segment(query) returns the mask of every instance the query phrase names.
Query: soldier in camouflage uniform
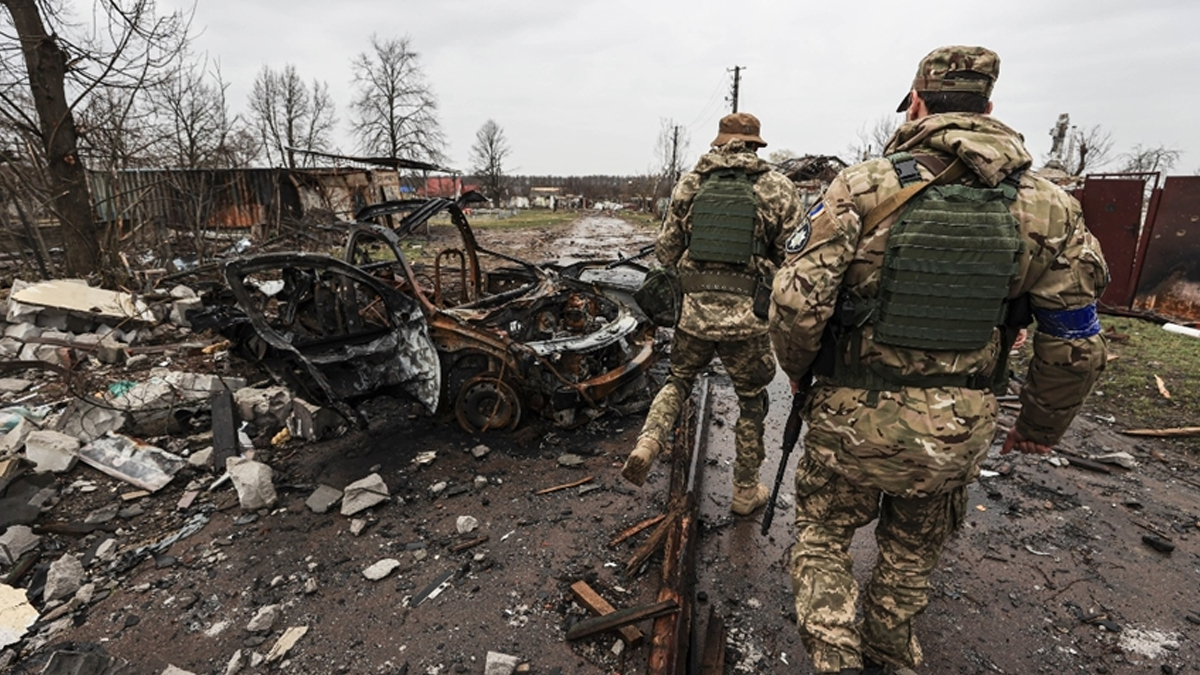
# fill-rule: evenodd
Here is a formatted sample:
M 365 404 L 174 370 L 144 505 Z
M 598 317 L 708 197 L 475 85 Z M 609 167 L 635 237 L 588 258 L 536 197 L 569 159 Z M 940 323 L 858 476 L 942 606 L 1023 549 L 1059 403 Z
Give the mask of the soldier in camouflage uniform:
M 795 383 L 816 372 L 813 395 L 805 412 L 809 427 L 795 477 L 797 539 L 790 557 L 799 631 L 818 673 L 909 673 L 923 661 L 912 620 L 927 606 L 928 579 L 950 534 L 965 518 L 966 486 L 976 478 L 994 436 L 998 406 L 989 385 L 1007 381 L 1007 343 L 1020 325 L 1003 320 L 1003 308 L 1025 297 L 1038 324 L 1019 417 L 1000 450 L 1045 455 L 1063 435 L 1107 361 L 1095 305 L 1109 277 L 1097 242 L 1084 226 L 1079 204 L 1056 186 L 1025 171 L 1032 163 L 1019 134 L 989 116 L 991 90 L 1000 68 L 997 55 L 980 47 L 943 47 L 925 56 L 901 109 L 909 120 L 893 135 L 884 157 L 844 169 L 798 227 L 774 284 L 771 335 L 781 365 Z M 919 252 L 904 248 L 919 233 L 918 210 L 938 228 L 948 219 L 919 196 L 902 205 L 902 185 L 932 181 L 919 195 L 967 195 L 964 208 L 947 196 L 938 208 L 970 211 L 946 231 L 959 245 L 929 238 Z M 877 560 L 865 594 L 862 622 L 856 622 L 857 587 L 848 550 L 854 531 L 876 519 Z M 991 317 L 955 303 L 994 292 Z M 960 326 L 973 319 L 984 321 L 981 340 L 957 342 Z M 894 336 L 901 319 L 915 322 L 917 339 Z M 885 307 L 907 302 L 908 317 L 888 316 Z M 979 250 L 998 252 L 1000 266 L 977 256 Z M 921 284 L 905 286 L 906 275 L 925 273 Z M 902 291 L 927 299 L 923 304 L 898 298 Z M 988 217 L 976 217 L 985 198 L 992 200 Z M 958 274 L 958 282 L 940 286 L 936 278 Z
M 711 149 L 675 186 L 669 211 L 656 241 L 656 256 L 662 264 L 678 273 L 683 292 L 682 305 L 670 353 L 671 369 L 668 379 L 655 398 L 635 448 L 621 474 L 634 485 L 642 485 L 656 456 L 661 452 L 698 374 L 718 355 L 730 376 L 739 401 L 740 413 L 735 429 L 734 492 L 731 509 L 738 514 L 749 514 L 766 503 L 769 491 L 757 480 L 764 457 L 763 425 L 769 403 L 766 388 L 777 372 L 768 334 L 767 314 L 771 280 L 784 255 L 784 247 L 803 213 L 795 185 L 756 155 L 757 148 L 765 147 L 757 118 L 744 112 L 723 117 Z M 726 198 L 725 203 L 712 202 L 703 191 L 726 180 L 743 188 L 743 199 Z M 745 256 L 724 257 L 725 251 L 741 248 Z

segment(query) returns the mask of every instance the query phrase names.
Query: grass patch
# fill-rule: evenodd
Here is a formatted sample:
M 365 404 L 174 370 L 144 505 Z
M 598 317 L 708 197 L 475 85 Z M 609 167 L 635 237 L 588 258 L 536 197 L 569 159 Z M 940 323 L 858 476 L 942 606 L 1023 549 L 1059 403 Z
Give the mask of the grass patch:
M 1128 317 L 1104 316 L 1101 322 L 1109 338 L 1109 352 L 1117 357 L 1108 364 L 1087 404 L 1089 411 L 1116 417 L 1118 428 L 1161 428 L 1200 425 L 1200 340 L 1167 332 L 1154 323 Z M 1154 375 L 1162 378 L 1171 398 L 1167 399 L 1159 391 Z
M 513 211 L 476 211 L 467 217 L 473 229 L 512 228 L 551 228 L 571 223 L 581 217 L 583 213 L 578 211 L 564 210 L 553 211 L 542 209 L 525 209 Z

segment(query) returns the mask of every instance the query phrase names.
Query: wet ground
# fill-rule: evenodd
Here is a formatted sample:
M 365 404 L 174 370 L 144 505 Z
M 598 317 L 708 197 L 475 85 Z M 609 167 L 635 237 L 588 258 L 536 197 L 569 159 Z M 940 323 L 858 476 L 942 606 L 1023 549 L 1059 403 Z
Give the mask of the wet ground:
M 204 493 L 185 511 L 175 507 L 189 480 L 212 483 L 207 473 L 187 474 L 142 503 L 145 513 L 117 523 L 122 546 L 175 531 L 198 513 L 211 518 L 202 530 L 121 574 L 98 562 L 87 569 L 92 580 L 113 592 L 81 613 L 39 650 L 9 667 L 13 673 L 40 673 L 49 651 L 67 646 L 97 649 L 130 662 L 128 673 L 160 674 L 169 663 L 195 673 L 225 673 L 232 658 L 265 657 L 287 627 L 308 627 L 303 637 L 280 660 L 240 672 L 425 674 L 482 673 L 487 651 L 506 652 L 527 663 L 531 673 L 645 673 L 648 647 L 624 648 L 613 634 L 567 643 L 564 631 L 587 614 L 570 598 L 569 586 L 582 578 L 619 609 L 655 601 L 657 558 L 638 575 L 625 576 L 625 563 L 649 531 L 610 547 L 619 532 L 664 511 L 667 474 L 660 464 L 640 490 L 622 483 L 619 469 L 640 428 L 641 417 L 608 415 L 570 432 L 535 422 L 511 432 L 469 436 L 448 419 L 411 418 L 385 397 L 363 404 L 370 429 L 318 444 L 294 443 L 266 452 L 281 499 L 275 509 L 245 514 L 229 488 Z M 1179 673 L 1200 667 L 1200 474 L 1197 455 L 1148 441 L 1135 443 L 1085 418 L 1078 420 L 1059 449 L 1079 455 L 1126 450 L 1139 466 L 1098 474 L 1055 460 L 992 457 L 986 467 L 995 474 L 972 486 L 967 525 L 951 542 L 932 580 L 929 609 L 916 623 L 928 662 L 920 673 Z M 728 511 L 736 401 L 728 379 L 716 368 L 701 503 L 694 597 L 699 636 L 711 607 L 729 626 L 726 673 L 811 673 L 796 631 L 786 569 L 791 526 L 787 505 L 782 502 L 769 537 L 759 536 L 759 517 L 735 518 Z M 485 244 L 593 255 L 565 243 L 575 237 L 588 244 L 590 227 L 613 233 L 596 253 L 636 252 L 647 232 L 598 218 L 552 236 L 495 230 Z M 318 483 L 340 487 L 377 472 L 389 487 L 390 500 L 364 514 L 366 528 L 355 536 L 350 517 L 314 513 L 303 505 Z M 99 490 L 67 493 L 45 520 L 78 520 L 94 509 L 118 502 L 126 486 L 81 467 L 63 481 L 94 480 Z M 788 395 L 782 374 L 772 385 L 764 483 L 774 478 Z M 47 537 L 64 552 L 87 552 L 106 534 Z M 281 607 L 281 617 L 267 633 L 250 633 L 244 628 L 261 606 Z M 874 549 L 869 530 L 855 539 L 856 574 L 865 580 Z M 364 579 L 363 569 L 388 557 L 400 564 L 382 581 Z M 1150 535 L 1175 546 L 1171 553 L 1159 552 L 1142 541 Z M 462 516 L 477 519 L 477 529 L 459 534 Z M 538 490 L 587 480 L 579 486 L 543 494 Z M 791 487 L 785 480 L 782 501 L 790 503 Z

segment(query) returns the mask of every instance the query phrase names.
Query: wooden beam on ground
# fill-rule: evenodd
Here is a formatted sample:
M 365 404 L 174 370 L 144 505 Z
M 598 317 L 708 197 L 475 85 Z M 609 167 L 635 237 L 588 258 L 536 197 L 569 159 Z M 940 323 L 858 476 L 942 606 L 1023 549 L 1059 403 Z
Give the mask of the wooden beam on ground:
M 699 675 L 724 675 L 725 671 L 724 667 L 727 635 L 723 618 L 715 613 L 715 607 L 710 604 L 710 609 L 705 634 L 702 660 L 700 666 Z
M 619 610 L 606 615 L 583 620 L 574 625 L 567 633 L 566 639 L 570 641 L 576 640 L 623 627 L 643 620 L 678 613 L 679 605 L 673 601 L 661 601 L 653 604 Z
M 594 476 L 588 476 L 577 481 L 569 483 L 546 488 L 536 491 L 534 495 L 544 495 L 563 490 L 581 486 L 591 482 L 594 480 Z
M 684 505 L 681 500 L 673 503 L 668 513 L 664 515 L 661 521 L 649 537 L 634 553 L 626 564 L 625 575 L 631 578 L 636 575 L 638 570 L 653 553 L 663 546 L 672 528 L 682 513 Z
M 710 382 L 706 376 L 699 380 L 698 392 L 686 406 L 671 457 L 671 499 L 682 508 L 679 517 L 674 520 L 665 544 L 658 599 L 662 602 L 675 602 L 680 607 L 677 613 L 656 619 L 653 625 L 647 675 L 685 675 L 688 670 L 692 623 L 692 588 L 694 584 L 695 551 L 698 535 L 699 510 L 698 495 L 700 490 L 710 417 Z
M 450 553 L 458 553 L 473 548 L 486 542 L 489 540 L 489 536 L 485 535 L 484 536 L 474 539 L 456 544 L 450 547 Z
M 585 582 L 581 580 L 571 585 L 570 590 L 579 603 L 598 616 L 603 616 L 614 613 L 616 609 Z M 639 647 L 643 640 L 643 635 L 639 629 L 630 625 L 618 629 L 624 641 L 628 647 Z
M 1183 427 L 1152 429 L 1147 428 L 1126 430 L 1119 432 L 1125 435 L 1166 438 L 1195 436 L 1200 435 L 1200 426 L 1194 427 Z
M 237 422 L 232 393 L 227 390 L 221 390 L 214 393 L 210 399 L 211 415 L 211 422 L 213 434 L 213 468 L 219 473 L 225 470 L 227 458 L 240 455 L 237 433 Z
M 657 524 L 665 518 L 667 514 L 660 514 L 643 521 L 623 531 L 608 543 L 608 548 L 613 548 L 622 542 L 647 528 Z

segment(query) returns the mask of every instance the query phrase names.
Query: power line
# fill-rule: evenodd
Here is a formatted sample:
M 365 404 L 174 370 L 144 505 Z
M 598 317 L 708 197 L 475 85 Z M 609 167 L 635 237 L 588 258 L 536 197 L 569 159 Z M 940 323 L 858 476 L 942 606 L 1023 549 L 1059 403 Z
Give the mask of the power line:
M 690 124 L 686 125 L 691 131 L 698 123 L 707 122 L 711 116 L 709 109 L 717 100 L 717 98 L 724 84 L 724 77 L 722 76 L 715 86 L 708 100 L 695 119 Z

